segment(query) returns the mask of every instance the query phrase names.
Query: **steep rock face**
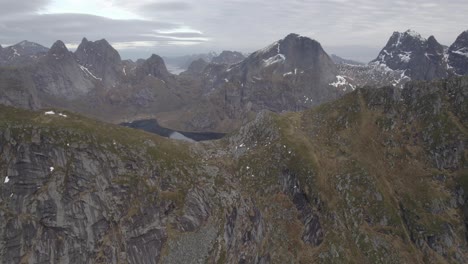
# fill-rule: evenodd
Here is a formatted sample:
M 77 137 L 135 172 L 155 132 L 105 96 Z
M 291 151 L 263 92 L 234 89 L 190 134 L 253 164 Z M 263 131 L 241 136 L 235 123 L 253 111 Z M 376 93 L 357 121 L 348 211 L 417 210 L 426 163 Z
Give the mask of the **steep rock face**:
M 201 76 L 204 101 L 194 107 L 187 123 L 187 129 L 204 130 L 219 129 L 219 125 L 226 120 L 241 120 L 250 112 L 258 112 L 265 109 L 277 112 L 301 110 L 337 98 L 345 92 L 343 88 L 331 85 L 337 78 L 337 69 L 335 65 L 317 41 L 295 34 L 291 34 L 267 47 L 252 54 L 241 62 L 230 66 L 219 64 L 210 64 Z
M 141 80 L 145 78 L 148 76 L 152 77 L 159 78 L 165 81 L 169 79 L 171 75 L 168 71 L 165 64 L 163 59 L 159 56 L 155 54 L 152 54 L 152 56 L 146 60 L 140 65 L 137 66 L 136 71 L 136 76 L 137 80 Z
M 45 57 L 39 63 L 29 70 L 32 71 L 32 74 L 37 90 L 45 95 L 69 100 L 71 99 L 75 99 L 88 93 L 96 86 L 92 81 L 97 81 L 95 77 L 86 67 L 80 65 L 76 62 L 72 53 L 68 51 L 65 45 L 62 41 L 56 41 L 53 45 Z
M 78 63 L 88 69 L 96 79 L 103 81 L 106 86 L 114 86 L 120 81 L 120 77 L 123 73 L 123 69 L 121 63 L 121 59 L 119 53 L 104 39 L 96 41 L 88 41 L 85 37 L 81 42 L 74 54 Z
M 211 61 L 212 63 L 221 64 L 225 64 L 229 65 L 238 63 L 245 59 L 245 57 L 242 53 L 235 51 L 222 51 L 218 56 L 214 57 Z
M 5 263 L 34 263 L 47 262 L 70 263 L 266 263 L 438 263 L 443 262 L 466 263 L 468 259 L 466 213 L 466 134 L 468 78 L 458 78 L 434 83 L 413 82 L 405 88 L 359 89 L 334 102 L 302 112 L 279 115 L 263 111 L 252 121 L 224 140 L 200 144 L 183 143 L 86 119 L 70 113 L 30 112 L 1 106 L 0 114 L 0 260 Z
M 387 43 L 378 56 L 372 63 L 385 65 L 393 70 L 401 70 L 405 72 L 405 75 L 414 80 L 428 80 L 439 79 L 447 77 L 447 66 L 444 57 L 444 47 L 432 36 L 427 40 L 418 33 L 411 30 L 404 32 L 394 32 Z
M 448 54 L 448 62 L 450 67 L 451 67 L 455 74 L 460 75 L 464 75 L 468 74 L 468 31 L 465 31 L 459 35 L 454 43 L 449 47 Z
M 195 75 L 199 75 L 203 73 L 205 69 L 208 65 L 208 62 L 207 62 L 201 58 L 200 59 L 193 61 L 189 66 L 187 70 L 181 74 Z
M 33 81 L 29 73 L 19 69 L 8 68 L 4 68 L 0 70 L 0 89 L 1 93 L 0 100 L 0 104 L 4 105 L 36 110 L 41 107 L 41 103 L 39 98 Z

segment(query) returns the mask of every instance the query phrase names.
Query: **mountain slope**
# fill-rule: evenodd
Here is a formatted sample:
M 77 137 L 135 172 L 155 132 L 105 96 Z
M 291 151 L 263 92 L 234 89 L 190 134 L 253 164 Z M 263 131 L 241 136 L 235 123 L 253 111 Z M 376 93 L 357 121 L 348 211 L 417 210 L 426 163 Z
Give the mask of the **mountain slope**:
M 448 53 L 448 57 L 449 65 L 456 75 L 464 75 L 468 74 L 468 30 L 462 33 L 458 36 L 456 40 L 449 48 Z
M 296 34 L 291 34 L 263 49 L 253 53 L 241 62 L 233 65 L 211 64 L 205 67 L 204 71 L 196 82 L 201 83 L 202 97 L 180 113 L 179 124 L 166 123 L 164 125 L 182 130 L 215 131 L 223 132 L 230 131 L 238 126 L 246 116 L 264 110 L 268 110 L 276 112 L 301 110 L 337 98 L 353 88 L 345 83 L 335 84 L 337 80 L 337 69 L 334 63 L 322 48 L 319 42 Z
M 4 107 L 0 107 L 0 169 L 2 177 L 0 187 L 0 255 L 2 262 L 133 263 L 409 263 L 464 263 L 468 260 L 466 216 L 468 197 L 466 166 L 468 78 L 464 77 L 431 83 L 413 82 L 405 88 L 359 89 L 336 101 L 302 112 L 279 115 L 263 112 L 253 121 L 223 140 L 201 144 L 182 143 L 141 132 L 97 122 L 65 112 L 32 112 Z
M 124 74 L 121 59 L 119 53 L 104 39 L 93 42 L 84 38 L 74 53 L 77 62 L 82 66 L 88 69 L 89 71 L 96 79 L 104 82 L 105 86 L 112 87 L 119 83 L 122 74 Z
M 18 66 L 33 63 L 39 58 L 45 55 L 49 49 L 37 43 L 31 42 L 25 40 L 12 46 L 0 48 L 0 66 Z

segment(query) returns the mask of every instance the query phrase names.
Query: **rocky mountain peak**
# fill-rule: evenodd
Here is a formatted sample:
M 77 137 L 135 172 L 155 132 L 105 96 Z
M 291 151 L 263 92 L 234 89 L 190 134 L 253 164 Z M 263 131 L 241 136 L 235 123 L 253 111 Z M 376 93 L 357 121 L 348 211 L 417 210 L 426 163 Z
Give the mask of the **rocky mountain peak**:
M 383 65 L 393 70 L 402 70 L 406 76 L 416 80 L 430 80 L 436 78 L 442 78 L 446 77 L 446 64 L 444 60 L 444 47 L 432 36 L 427 39 L 423 38 L 420 34 L 412 30 L 408 30 L 404 32 L 394 32 L 387 43 L 378 56 L 371 64 L 376 64 Z
M 57 60 L 67 58 L 72 56 L 68 49 L 67 48 L 64 42 L 60 40 L 57 40 L 52 46 L 48 52 L 48 55 L 46 55 L 50 58 L 53 58 Z
M 187 73 L 194 74 L 198 74 L 202 73 L 204 69 L 208 66 L 208 61 L 207 63 L 204 59 L 200 58 L 200 59 L 193 61 L 189 66 L 186 72 Z
M 273 66 L 283 68 L 278 72 L 282 74 L 287 72 L 319 68 L 323 66 L 327 68 L 334 68 L 334 64 L 333 62 L 323 49 L 320 43 L 307 37 L 292 33 L 288 35 L 284 38 L 274 43 L 269 46 L 254 53 L 250 57 L 250 59 L 254 58 L 263 60 L 263 67 L 267 68 Z
M 142 79 L 146 76 L 151 76 L 159 78 L 166 80 L 170 74 L 167 69 L 164 60 L 159 56 L 155 54 L 152 54 L 151 57 L 146 60 L 142 65 L 138 66 L 137 71 L 137 79 Z
M 448 54 L 448 62 L 450 67 L 451 67 L 455 74 L 462 75 L 468 74 L 468 30 L 463 32 L 459 35 L 454 43 L 449 47 Z
M 121 74 L 121 58 L 117 50 L 116 50 L 104 39 L 96 41 L 89 41 L 84 37 L 74 54 L 78 63 L 91 71 L 96 78 L 101 78 L 108 86 L 114 85 L 117 81 L 119 74 Z

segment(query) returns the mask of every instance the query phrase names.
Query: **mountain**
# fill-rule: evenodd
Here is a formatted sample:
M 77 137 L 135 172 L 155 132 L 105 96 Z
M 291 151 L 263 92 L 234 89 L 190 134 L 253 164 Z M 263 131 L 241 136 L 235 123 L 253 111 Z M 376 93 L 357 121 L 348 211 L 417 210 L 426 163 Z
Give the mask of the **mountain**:
M 211 62 L 217 64 L 225 64 L 230 65 L 238 63 L 245 59 L 245 57 L 242 53 L 235 51 L 222 51 L 221 54 L 220 54 L 212 59 Z
M 201 57 L 200 59 L 193 61 L 189 66 L 186 71 L 181 74 L 185 74 L 198 75 L 203 73 L 205 69 L 209 64 L 209 63 L 204 60 Z
M 84 96 L 94 89 L 95 85 L 94 82 L 99 80 L 90 71 L 90 70 L 76 62 L 73 55 L 61 40 L 55 42 L 46 55 L 33 69 L 33 79 L 38 90 L 43 93 L 46 97 L 51 96 L 57 99 L 76 99 Z
M 48 48 L 36 43 L 27 41 L 26 40 L 12 46 L 0 48 L 0 66 L 16 66 L 28 64 L 35 62 L 39 58 L 43 56 L 48 52 Z
M 223 64 L 209 64 L 196 82 L 200 83 L 202 95 L 199 99 L 178 113 L 177 123 L 167 122 L 161 122 L 166 126 L 180 130 L 197 131 L 208 131 L 227 132 L 239 126 L 243 119 L 251 114 L 264 110 L 268 110 L 276 112 L 302 110 L 324 102 L 332 100 L 353 89 L 346 80 L 338 82 L 336 66 L 317 41 L 295 34 L 291 34 L 261 50 L 253 53 L 241 62 L 230 66 Z
M 428 80 L 439 79 L 447 77 L 447 66 L 444 54 L 444 48 L 432 35 L 427 39 L 423 38 L 420 34 L 411 30 L 404 32 L 394 32 L 387 43 L 378 56 L 372 63 L 386 66 L 393 70 L 401 70 L 405 72 L 404 74 L 414 80 Z
M 448 59 L 450 68 L 454 71 L 455 74 L 460 75 L 464 75 L 468 74 L 468 30 L 460 34 L 457 38 L 455 42 L 449 47 L 448 52 Z
M 138 79 L 142 79 L 148 76 L 162 79 L 164 81 L 168 79 L 171 74 L 168 71 L 165 65 L 165 63 L 163 59 L 159 56 L 155 54 L 152 54 L 150 58 L 148 58 L 144 63 L 136 67 L 136 78 Z
M 334 54 L 331 54 L 330 57 L 336 65 L 337 64 L 343 64 L 356 65 L 361 66 L 365 64 L 363 63 L 347 59 L 342 58 Z
M 123 72 L 123 68 L 120 55 L 105 39 L 94 41 L 88 41 L 85 37 L 81 42 L 74 54 L 77 62 L 82 66 L 88 69 L 91 74 L 98 80 L 103 81 L 104 85 L 109 87 L 114 86 L 118 83 Z
M 301 112 L 278 114 L 264 111 L 225 139 L 202 144 L 187 143 L 88 119 L 72 113 L 54 109 L 35 112 L 0 106 L 0 258 L 2 263 L 353 263 L 467 263 L 468 183 L 466 172 L 468 107 L 463 99 L 468 92 L 468 78 L 464 77 L 434 82 L 410 82 L 404 90 L 395 87 L 356 89 L 338 100 Z

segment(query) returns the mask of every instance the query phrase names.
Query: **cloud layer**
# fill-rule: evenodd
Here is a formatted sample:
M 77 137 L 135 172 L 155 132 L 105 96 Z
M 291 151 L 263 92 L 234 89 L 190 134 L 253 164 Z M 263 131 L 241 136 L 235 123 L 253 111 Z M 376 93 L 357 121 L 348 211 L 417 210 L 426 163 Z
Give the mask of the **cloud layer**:
M 363 52 L 368 46 L 372 52 L 384 45 L 393 31 L 403 31 L 410 28 L 420 32 L 425 38 L 434 35 L 442 43 L 448 45 L 453 42 L 457 35 L 468 28 L 465 15 L 468 11 L 468 3 L 464 0 L 441 1 L 437 0 L 389 1 L 351 0 L 292 0 L 288 1 L 272 0 L 176 0 L 142 0 L 138 1 L 116 0 L 104 0 L 99 2 L 110 10 L 120 10 L 124 13 L 132 14 L 132 19 L 125 17 L 107 17 L 89 0 L 81 0 L 81 14 L 60 13 L 60 8 L 56 8 L 53 13 L 47 12 L 55 2 L 51 0 L 38 0 L 22 1 L 0 0 L 0 33 L 0 43 L 13 43 L 26 39 L 49 45 L 56 39 L 60 39 L 67 43 L 78 43 L 84 35 L 89 39 L 98 39 L 105 38 L 122 50 L 129 49 L 145 51 L 152 50 L 160 54 L 201 52 L 210 50 L 235 49 L 247 52 L 260 48 L 292 32 L 302 34 L 318 40 L 329 50 L 338 50 L 342 53 L 346 53 L 346 47 L 360 47 Z M 357 51 L 350 48 L 347 57 L 353 57 Z M 83 7 L 88 6 L 91 11 L 84 14 Z

